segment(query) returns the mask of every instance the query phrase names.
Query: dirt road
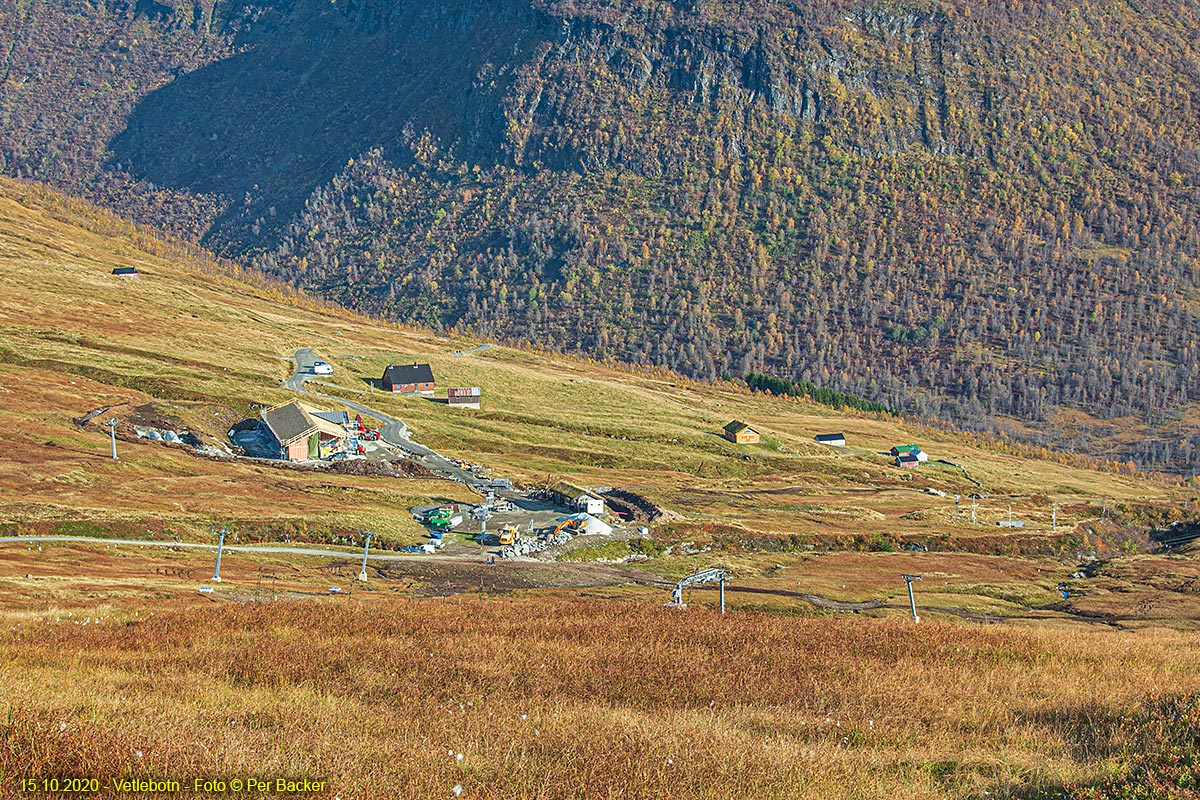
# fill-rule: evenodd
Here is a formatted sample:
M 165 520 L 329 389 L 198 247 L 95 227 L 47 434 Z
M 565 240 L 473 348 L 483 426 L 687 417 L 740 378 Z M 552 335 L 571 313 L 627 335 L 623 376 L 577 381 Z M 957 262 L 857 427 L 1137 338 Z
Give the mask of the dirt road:
M 513 561 L 485 562 L 485 555 L 466 554 L 453 557 L 380 552 L 368 554 L 368 565 L 379 578 L 411 582 L 414 594 L 421 596 L 447 596 L 467 592 L 505 593 L 513 591 L 546 588 L 589 588 L 637 585 L 668 585 L 662 579 L 628 565 Z M 361 551 L 278 545 L 227 545 L 222 549 L 225 563 L 241 554 L 291 555 L 327 560 L 329 568 L 336 569 L 340 564 L 357 573 L 362 557 Z M 7 545 L 42 545 L 87 543 L 120 547 L 143 547 L 215 551 L 218 545 L 207 543 L 98 538 L 74 536 L 23 536 L 19 537 L 0 537 L 0 549 Z

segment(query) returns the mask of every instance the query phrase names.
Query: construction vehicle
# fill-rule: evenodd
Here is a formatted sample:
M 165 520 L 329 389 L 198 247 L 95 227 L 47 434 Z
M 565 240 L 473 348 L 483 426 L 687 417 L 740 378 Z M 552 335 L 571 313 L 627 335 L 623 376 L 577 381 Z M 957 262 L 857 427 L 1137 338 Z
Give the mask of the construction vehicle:
M 586 521 L 575 517 L 567 517 L 559 522 L 553 532 L 548 538 L 552 538 L 556 537 L 564 530 L 575 535 L 578 535 L 584 532 L 586 528 Z
M 502 546 L 513 545 L 518 535 L 518 526 L 511 524 L 505 524 L 502 528 L 498 536 L 498 544 Z
M 449 508 L 439 508 L 430 512 L 426 517 L 426 524 L 432 528 L 437 529 L 442 529 L 451 528 L 460 523 L 463 518 L 454 516 L 453 510 Z
M 428 524 L 434 531 L 442 531 L 451 529 L 462 523 L 463 520 L 461 516 L 439 516 L 430 520 Z

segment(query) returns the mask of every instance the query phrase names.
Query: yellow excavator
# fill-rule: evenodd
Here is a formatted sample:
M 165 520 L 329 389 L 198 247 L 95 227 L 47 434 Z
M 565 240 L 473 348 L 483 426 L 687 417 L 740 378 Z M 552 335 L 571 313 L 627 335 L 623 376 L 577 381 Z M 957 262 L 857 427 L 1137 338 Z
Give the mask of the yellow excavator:
M 498 544 L 502 546 L 513 545 L 518 534 L 518 526 L 511 524 L 506 524 L 501 529 L 498 536 Z

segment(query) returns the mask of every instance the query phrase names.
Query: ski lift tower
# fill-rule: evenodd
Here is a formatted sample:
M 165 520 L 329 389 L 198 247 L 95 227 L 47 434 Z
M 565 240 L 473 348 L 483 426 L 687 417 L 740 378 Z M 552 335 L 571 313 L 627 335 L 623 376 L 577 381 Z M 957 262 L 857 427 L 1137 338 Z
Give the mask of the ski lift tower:
M 710 568 L 685 577 L 678 582 L 672 591 L 672 599 L 669 605 L 680 608 L 686 607 L 683 601 L 683 590 L 687 587 L 709 583 L 718 583 L 720 595 L 720 613 L 725 614 L 725 582 L 732 576 L 729 571 L 718 568 Z
M 920 623 L 920 618 L 916 610 L 914 594 L 912 587 L 913 581 L 922 581 L 922 576 L 918 575 L 904 574 L 902 576 L 906 583 L 910 603 L 910 607 L 913 619 L 915 623 Z
M 358 577 L 358 580 L 365 583 L 368 579 L 367 570 L 367 562 L 370 543 L 372 536 L 375 532 L 374 530 L 359 530 L 358 533 L 365 534 L 365 540 L 361 570 Z
M 228 527 L 224 526 L 210 526 L 210 534 L 219 536 L 218 542 L 215 566 L 212 580 L 218 583 L 222 581 L 220 574 L 221 559 L 223 551 L 224 540 L 229 531 Z
M 118 423 L 117 418 L 113 417 L 106 424 L 110 429 L 111 451 L 111 456 L 112 460 L 118 460 L 115 433 L 115 429 Z

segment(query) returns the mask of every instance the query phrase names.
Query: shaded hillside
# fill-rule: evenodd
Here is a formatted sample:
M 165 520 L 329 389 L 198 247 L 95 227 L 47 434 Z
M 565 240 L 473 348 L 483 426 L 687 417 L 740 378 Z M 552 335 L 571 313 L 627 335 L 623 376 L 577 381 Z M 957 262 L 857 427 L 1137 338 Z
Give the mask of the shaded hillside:
M 498 4 L 379 2 L 320 4 L 300 0 L 228 12 L 156 5 L 112 10 L 48 8 L 24 21 L 5 65 L 3 151 L 7 170 L 81 186 L 119 208 L 180 229 L 294 282 L 370 310 L 571 351 L 667 366 L 701 377 L 766 371 L 981 428 L 1016 417 L 1026 438 L 1097 452 L 1097 427 L 1064 424 L 1064 407 L 1100 418 L 1138 418 L 1139 435 L 1104 445 L 1104 454 L 1183 471 L 1200 469 L 1200 440 L 1183 409 L 1199 400 L 1197 221 L 1197 16 L 1191 5 L 966 2 L 634 3 L 507 1 Z M 87 95 L 63 93 L 67 72 L 44 69 L 53 27 L 98 17 L 113 30 L 105 44 L 57 52 L 81 74 L 146 75 L 111 88 L 92 128 L 73 120 Z M 135 33 L 140 44 L 121 56 L 110 40 Z
M 42 180 L 104 200 L 115 207 L 194 236 L 202 235 L 223 200 L 193 192 L 176 193 L 136 180 L 118 169 L 102 170 L 109 140 L 122 130 L 140 99 L 178 76 L 231 54 L 232 33 L 241 24 L 231 17 L 227 4 L 181 2 L 177 10 L 150 0 L 101 4 L 34 1 L 0 4 L 0 170 L 5 174 Z
M 210 243 L 236 253 L 276 242 L 281 227 L 303 209 L 306 199 L 352 159 L 371 147 L 383 146 L 391 161 L 408 162 L 409 147 L 420 147 L 422 140 L 459 142 L 459 152 L 477 162 L 494 165 L 498 160 L 506 122 L 499 104 L 513 78 L 513 68 L 529 58 L 549 20 L 522 2 L 444 9 L 412 3 L 379 7 L 366 3 L 343 12 L 336 6 L 296 15 L 269 8 L 239 40 L 241 53 L 183 76 L 148 96 L 128 119 L 127 129 L 110 143 L 114 158 L 139 177 L 176 190 L 215 194 L 232 200 L 210 234 Z

